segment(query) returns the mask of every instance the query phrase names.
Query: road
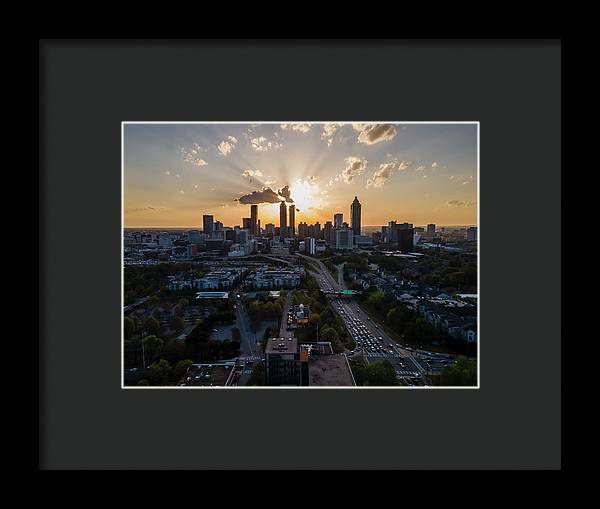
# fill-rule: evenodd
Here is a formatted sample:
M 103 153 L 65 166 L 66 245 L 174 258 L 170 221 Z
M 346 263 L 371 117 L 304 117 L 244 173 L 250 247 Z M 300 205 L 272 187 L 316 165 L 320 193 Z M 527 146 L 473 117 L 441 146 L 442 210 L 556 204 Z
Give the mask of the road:
M 419 364 L 413 361 L 411 352 L 401 347 L 386 334 L 379 325 L 367 316 L 356 301 L 346 298 L 331 298 L 331 308 L 336 311 L 344 321 L 346 327 L 358 346 L 349 355 L 350 359 L 355 354 L 363 354 L 368 362 L 378 362 L 387 360 L 392 364 L 399 378 L 416 378 L 422 381 L 425 371 Z M 316 277 L 320 288 L 325 291 L 340 291 L 345 289 L 342 270 L 338 270 L 338 276 L 337 281 L 322 262 L 318 259 L 298 254 L 298 256 L 309 260 L 318 266 L 320 270 Z
M 291 305 L 292 299 L 292 295 L 290 290 L 287 290 L 286 295 L 286 299 L 282 314 L 280 330 L 280 337 L 284 338 L 293 337 L 294 335 L 293 330 L 287 330 L 287 318 L 289 310 Z
M 236 294 L 236 324 L 240 332 L 241 338 L 240 350 L 244 355 L 251 356 L 260 355 L 259 350 L 256 344 L 256 336 L 251 327 L 249 318 L 242 302 L 240 294 Z

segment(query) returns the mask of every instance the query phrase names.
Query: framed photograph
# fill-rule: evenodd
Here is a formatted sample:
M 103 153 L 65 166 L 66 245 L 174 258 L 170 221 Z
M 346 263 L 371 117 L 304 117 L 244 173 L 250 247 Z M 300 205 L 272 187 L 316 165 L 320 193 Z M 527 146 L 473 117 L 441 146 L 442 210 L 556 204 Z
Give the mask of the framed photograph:
M 312 40 L 178 39 L 166 40 L 40 39 L 38 47 L 40 221 L 39 453 L 39 470 L 337 470 L 562 469 L 563 459 L 562 231 L 563 41 L 558 39 Z
M 478 242 L 479 122 L 392 122 L 364 120 L 360 122 L 122 122 L 123 232 L 123 388 L 473 388 L 479 388 L 478 281 Z

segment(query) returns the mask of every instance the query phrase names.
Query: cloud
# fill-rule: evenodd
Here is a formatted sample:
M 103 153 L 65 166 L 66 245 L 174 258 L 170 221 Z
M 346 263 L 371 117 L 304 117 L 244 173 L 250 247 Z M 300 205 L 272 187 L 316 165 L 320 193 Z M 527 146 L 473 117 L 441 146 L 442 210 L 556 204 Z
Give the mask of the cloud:
M 197 166 L 204 166 L 208 164 L 205 160 L 200 157 L 199 158 L 199 154 L 208 150 L 195 143 L 194 143 L 191 148 L 186 148 L 182 146 L 179 147 L 180 152 L 184 161 L 190 164 Z
M 240 198 L 235 200 L 242 204 L 252 204 L 273 203 L 277 203 L 282 201 L 277 193 L 272 189 L 268 187 L 264 187 L 261 191 L 253 191 L 252 193 L 241 196 Z
M 166 170 L 165 173 L 166 175 L 170 175 L 171 174 L 169 170 Z
M 470 201 L 452 200 L 446 203 L 447 206 L 452 207 L 469 207 L 474 205 L 475 203 Z
M 340 175 L 340 176 L 347 185 L 352 182 L 354 178 L 364 173 L 368 162 L 366 159 L 353 156 L 348 156 L 350 157 L 345 158 L 346 166 Z
M 309 132 L 313 124 L 309 123 L 292 123 L 290 124 L 281 124 L 280 126 L 282 130 L 290 130 L 305 133 Z
M 415 171 L 423 171 L 425 170 L 425 166 L 421 165 L 419 166 L 416 168 L 415 167 Z
M 275 181 L 273 180 L 267 180 L 266 182 L 265 180 L 265 185 L 269 186 L 275 183 Z
M 469 180 L 465 180 L 467 181 L 463 181 L 462 184 L 463 185 L 467 185 L 471 183 L 471 181 Z
M 288 202 L 293 203 L 294 201 L 291 197 L 291 193 L 290 189 L 288 185 L 286 185 L 278 190 L 278 195 L 284 198 L 286 202 Z
M 276 141 L 271 141 L 263 136 L 259 136 L 261 137 L 251 139 L 250 142 L 253 149 L 260 152 L 265 152 L 271 149 L 275 149 L 280 148 L 284 145 Z
M 323 131 L 321 135 L 321 139 L 326 140 L 328 146 L 331 146 L 333 142 L 333 137 L 338 129 L 345 125 L 341 123 L 327 123 L 323 125 Z
M 367 181 L 367 188 L 372 187 L 379 188 L 384 186 L 386 182 L 393 174 L 397 172 L 406 170 L 410 164 L 405 161 L 392 161 L 390 162 L 384 163 L 379 166 L 379 169 L 374 172 L 372 178 Z
M 238 142 L 236 138 L 232 136 L 228 136 L 226 140 L 221 141 L 217 146 L 217 149 L 220 154 L 224 156 L 228 156 L 232 151 L 235 147 Z
M 449 178 L 451 180 L 452 180 L 456 177 L 454 175 L 450 175 Z
M 242 176 L 247 177 L 262 177 L 263 175 L 261 171 L 259 170 L 246 169 L 242 172 Z
M 395 126 L 391 124 L 352 124 L 353 129 L 359 133 L 357 140 L 360 143 L 371 145 L 384 141 L 387 141 L 393 139 L 397 133 Z
M 143 211 L 156 212 L 160 212 L 168 210 L 166 207 L 146 206 L 144 207 L 130 208 L 126 208 L 125 211 L 128 212 L 139 212 Z
M 431 166 L 433 168 L 437 168 L 439 165 L 437 161 L 434 161 Z

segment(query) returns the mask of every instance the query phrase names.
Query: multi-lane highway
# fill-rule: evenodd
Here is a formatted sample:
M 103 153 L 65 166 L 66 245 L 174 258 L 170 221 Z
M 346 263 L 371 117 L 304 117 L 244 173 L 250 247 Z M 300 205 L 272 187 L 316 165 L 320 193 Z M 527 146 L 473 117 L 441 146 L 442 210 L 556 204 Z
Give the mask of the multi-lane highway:
M 395 370 L 398 378 L 415 379 L 422 381 L 426 370 L 417 362 L 412 359 L 413 353 L 397 344 L 382 330 L 380 326 L 367 316 L 356 301 L 343 298 L 332 298 L 331 303 L 332 308 L 341 316 L 349 332 L 357 345 L 355 349 L 348 354 L 350 358 L 355 355 L 364 355 L 368 362 L 376 362 L 386 359 L 391 363 Z M 302 258 L 309 260 L 320 269 L 316 277 L 320 288 L 324 291 L 340 291 L 345 289 L 342 270 L 338 270 L 338 279 L 334 278 L 321 261 L 317 259 L 298 254 Z

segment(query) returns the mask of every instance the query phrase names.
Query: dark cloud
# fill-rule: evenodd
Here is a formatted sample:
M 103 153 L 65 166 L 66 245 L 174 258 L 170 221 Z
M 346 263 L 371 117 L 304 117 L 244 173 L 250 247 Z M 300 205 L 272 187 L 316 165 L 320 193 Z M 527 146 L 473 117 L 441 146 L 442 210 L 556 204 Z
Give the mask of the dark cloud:
M 279 196 L 272 188 L 265 187 L 260 191 L 253 191 L 252 193 L 242 196 L 238 199 L 235 200 L 242 204 L 253 204 L 272 203 L 276 203 L 281 201 Z
M 291 197 L 291 192 L 289 186 L 285 185 L 287 186 L 285 186 L 278 190 L 278 195 L 284 198 L 286 202 L 293 203 L 294 201 Z
M 358 142 L 370 145 L 393 139 L 396 136 L 397 132 L 393 124 L 353 124 L 354 129 L 359 132 L 358 138 Z

